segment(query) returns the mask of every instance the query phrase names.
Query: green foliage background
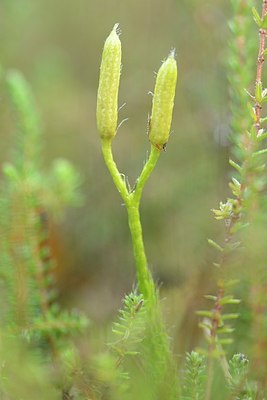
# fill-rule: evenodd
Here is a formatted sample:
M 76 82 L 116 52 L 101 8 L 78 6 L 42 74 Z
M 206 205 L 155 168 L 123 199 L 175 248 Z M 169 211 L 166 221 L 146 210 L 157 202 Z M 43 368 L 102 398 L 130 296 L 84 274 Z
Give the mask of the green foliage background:
M 230 112 L 228 106 L 226 59 L 229 30 L 226 22 L 229 17 L 228 2 L 207 0 L 123 0 L 74 0 L 0 0 L 0 61 L 4 67 L 20 69 L 31 84 L 44 122 L 45 138 L 45 161 L 48 166 L 53 158 L 65 157 L 74 162 L 83 174 L 84 205 L 68 212 L 64 222 L 52 227 L 54 253 L 58 261 L 57 273 L 62 302 L 86 311 L 93 320 L 103 325 L 112 319 L 120 306 L 122 296 L 131 289 L 134 278 L 133 258 L 125 211 L 103 162 L 95 121 L 96 95 L 101 54 L 104 41 L 115 22 L 119 22 L 122 31 L 123 63 L 120 91 L 120 104 L 127 103 L 120 112 L 120 119 L 129 118 L 121 127 L 114 142 L 114 149 L 120 170 L 126 173 L 132 184 L 140 171 L 149 146 L 146 133 L 148 114 L 151 108 L 151 96 L 147 93 L 153 89 L 155 79 L 153 73 L 172 47 L 176 47 L 179 75 L 173 123 L 173 132 L 167 148 L 146 187 L 142 209 L 143 225 L 148 258 L 155 277 L 161 286 L 167 320 L 171 324 L 175 350 L 179 353 L 192 348 L 198 341 L 201 334 L 194 311 L 201 308 L 203 295 L 210 291 L 215 283 L 212 278 L 214 253 L 207 243 L 207 238 L 222 235 L 224 229 L 215 223 L 209 210 L 227 195 Z M 1 162 L 8 161 L 14 138 L 10 112 L 2 98 L 0 114 Z

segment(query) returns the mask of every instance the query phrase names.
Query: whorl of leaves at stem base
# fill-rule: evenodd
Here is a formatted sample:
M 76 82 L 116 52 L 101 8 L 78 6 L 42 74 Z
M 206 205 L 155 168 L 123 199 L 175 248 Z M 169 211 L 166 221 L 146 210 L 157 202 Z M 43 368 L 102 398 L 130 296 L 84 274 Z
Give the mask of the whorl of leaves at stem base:
M 119 312 L 119 316 L 118 321 L 113 323 L 112 331 L 116 336 L 117 340 L 111 343 L 110 344 L 111 348 L 118 354 L 121 359 L 128 355 L 135 355 L 139 353 L 140 347 L 139 349 L 140 344 L 143 340 L 145 335 L 145 330 L 147 321 L 146 314 L 146 309 L 144 305 L 143 295 L 138 295 L 134 293 L 129 293 L 131 294 L 125 296 L 124 301 L 123 308 Z
M 118 96 L 121 67 L 121 43 L 117 32 L 118 28 L 118 24 L 115 24 L 113 29 L 107 39 L 104 45 L 100 70 L 100 75 L 97 99 L 97 125 L 100 136 L 103 139 L 111 139 L 115 136 L 117 128 L 118 108 Z
M 231 380 L 229 382 L 229 387 L 231 391 L 233 400 L 251 400 L 255 398 L 256 393 L 256 389 L 253 385 L 249 384 L 247 380 L 248 372 L 249 360 L 244 354 L 238 353 L 233 355 L 232 359 L 229 362 L 229 371 L 231 376 Z
M 184 381 L 182 391 L 182 395 L 181 400 L 203 400 L 204 396 L 205 381 L 207 376 L 205 360 L 205 357 L 194 351 L 190 352 L 192 353 L 187 353 L 186 358 L 186 362 L 184 370 Z
M 177 65 L 174 51 L 171 51 L 166 61 L 164 61 L 159 70 L 157 76 L 153 98 L 152 112 L 149 129 L 149 141 L 160 150 L 167 144 L 169 137 L 172 118 L 177 77 Z

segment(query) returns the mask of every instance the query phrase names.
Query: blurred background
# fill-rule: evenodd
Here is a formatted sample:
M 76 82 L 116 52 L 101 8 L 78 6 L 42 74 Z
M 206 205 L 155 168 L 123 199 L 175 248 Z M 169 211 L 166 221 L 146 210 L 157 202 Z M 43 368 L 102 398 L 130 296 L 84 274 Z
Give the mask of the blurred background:
M 129 118 L 120 128 L 114 142 L 114 153 L 120 170 L 127 175 L 132 185 L 140 172 L 149 147 L 146 131 L 148 115 L 151 109 L 151 97 L 148 92 L 153 91 L 156 71 L 172 47 L 176 48 L 179 74 L 171 136 L 166 153 L 163 153 L 145 189 L 141 209 L 147 255 L 153 274 L 161 289 L 165 313 L 178 351 L 193 347 L 201 334 L 194 311 L 201 308 L 203 295 L 212 291 L 215 286 L 212 263 L 218 254 L 207 245 L 207 238 L 215 238 L 223 234 L 223 225 L 214 221 L 210 210 L 227 197 L 229 135 L 229 120 L 226 60 L 228 34 L 229 3 L 221 0 L 109 0 L 0 0 L 0 61 L 4 68 L 20 69 L 32 86 L 44 124 L 44 166 L 48 168 L 53 159 L 64 157 L 73 162 L 83 176 L 82 192 L 85 200 L 80 208 L 68 210 L 63 222 L 52 226 L 53 251 L 57 260 L 57 275 L 62 303 L 69 307 L 77 307 L 85 311 L 97 325 L 105 326 L 116 314 L 124 294 L 130 291 L 135 284 L 134 264 L 125 210 L 102 159 L 100 142 L 96 128 L 95 114 L 99 69 L 103 44 L 114 24 L 120 22 L 123 53 L 123 64 L 119 98 L 120 105 L 127 103 L 120 112 L 120 119 Z M 10 113 L 5 102 L 1 100 L 0 120 L 1 144 L 1 162 L 8 161 L 14 137 Z

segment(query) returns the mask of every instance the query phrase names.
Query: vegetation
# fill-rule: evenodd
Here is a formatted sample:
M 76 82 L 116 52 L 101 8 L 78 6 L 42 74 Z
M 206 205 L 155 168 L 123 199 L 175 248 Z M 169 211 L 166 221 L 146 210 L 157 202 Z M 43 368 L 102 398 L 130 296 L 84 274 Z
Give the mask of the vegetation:
M 215 239 L 207 239 L 211 249 L 209 260 L 214 259 L 213 268 L 207 269 L 215 283 L 209 283 L 205 274 L 202 290 L 205 300 L 192 309 L 184 307 L 184 314 L 193 313 L 204 335 L 178 353 L 174 346 L 166 316 L 168 307 L 162 303 L 162 291 L 147 260 L 140 211 L 140 204 L 145 186 L 149 186 L 149 178 L 170 140 L 177 76 L 176 51 L 171 51 L 158 70 L 147 127 L 147 138 L 150 143 L 150 152 L 136 181 L 132 186 L 127 176 L 119 172 L 113 153 L 114 138 L 120 140 L 119 108 L 118 104 L 121 73 L 122 48 L 118 23 L 114 26 L 104 45 L 100 70 L 96 117 L 104 161 L 123 202 L 127 215 L 136 270 L 136 283 L 124 297 L 122 306 L 113 322 L 108 321 L 106 327 L 102 326 L 84 311 L 71 310 L 65 307 L 58 291 L 57 278 L 58 270 L 53 242 L 53 228 L 63 220 L 69 207 L 82 206 L 84 200 L 81 191 L 82 178 L 72 163 L 62 158 L 55 160 L 50 169 L 43 158 L 44 140 L 42 125 L 31 88 L 20 72 L 5 68 L 1 70 L 2 89 L 12 114 L 16 132 L 9 161 L 4 164 L 0 200 L 1 220 L 0 266 L 1 276 L 1 314 L 0 356 L 1 360 L 0 391 L 2 400 L 33 399 L 37 396 L 46 399 L 112 400 L 155 399 L 208 400 L 212 399 L 235 400 L 267 400 L 267 350 L 265 230 L 267 212 L 266 189 L 266 128 L 265 105 L 267 98 L 267 90 L 264 86 L 264 58 L 266 54 L 267 16 L 267 1 L 257 4 L 252 0 L 231 0 L 230 36 L 227 58 L 223 65 L 228 71 L 231 116 L 230 179 L 229 186 L 231 194 L 212 211 L 215 219 L 221 222 L 222 229 Z M 178 340 L 183 341 L 190 331 L 183 320 Z M 156 213 L 146 224 L 155 224 L 156 229 L 163 222 Z M 190 282 L 190 295 L 197 296 L 198 285 Z M 127 145 L 126 149 L 130 154 L 132 149 Z

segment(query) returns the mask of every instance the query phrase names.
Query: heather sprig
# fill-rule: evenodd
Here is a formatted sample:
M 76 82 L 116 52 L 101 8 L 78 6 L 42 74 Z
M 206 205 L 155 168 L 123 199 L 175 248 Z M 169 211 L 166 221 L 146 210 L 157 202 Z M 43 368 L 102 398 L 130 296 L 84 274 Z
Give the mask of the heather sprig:
M 207 296 L 211 300 L 215 302 L 212 311 L 202 311 L 198 313 L 204 318 L 200 325 L 203 329 L 208 342 L 209 348 L 208 352 L 209 358 L 208 377 L 206 391 L 206 399 L 210 398 L 211 392 L 213 364 L 212 358 L 219 358 L 227 381 L 232 379 L 229 365 L 226 360 L 224 346 L 233 343 L 233 338 L 222 338 L 221 334 L 231 334 L 234 330 L 225 321 L 237 318 L 239 313 L 225 313 L 224 307 L 229 304 L 237 304 L 241 301 L 225 291 L 230 284 L 226 277 L 226 267 L 230 265 L 234 255 L 241 249 L 242 237 L 242 232 L 257 222 L 261 201 L 261 197 L 267 182 L 265 175 L 264 155 L 267 151 L 264 145 L 266 134 L 262 126 L 264 119 L 262 115 L 262 109 L 267 97 L 267 93 L 263 86 L 262 77 L 265 49 L 267 3 L 263 0 L 261 17 L 254 8 L 253 11 L 254 18 L 259 29 L 259 47 L 257 61 L 256 81 L 253 94 L 249 94 L 253 75 L 252 63 L 253 45 L 251 41 L 253 30 L 249 13 L 252 1 L 232 1 L 232 8 L 234 12 L 234 17 L 230 24 L 232 34 L 229 61 L 229 75 L 232 117 L 231 121 L 233 146 L 233 153 L 235 160 L 230 159 L 230 164 L 235 170 L 229 185 L 232 197 L 228 198 L 226 202 L 221 202 L 219 209 L 212 210 L 216 219 L 224 222 L 225 230 L 224 243 L 218 243 L 209 239 L 209 243 L 220 253 L 219 261 L 215 263 L 218 273 L 218 288 L 215 296 Z
M 11 327 L 13 331 L 27 339 L 47 345 L 54 360 L 57 358 L 57 348 L 61 339 L 81 330 L 87 326 L 88 322 L 86 317 L 78 314 L 61 311 L 57 302 L 57 293 L 54 276 L 55 262 L 51 248 L 50 237 L 50 220 L 56 216 L 63 216 L 63 211 L 67 206 L 79 203 L 79 196 L 77 190 L 80 183 L 80 175 L 67 160 L 57 160 L 50 175 L 43 172 L 41 152 L 43 131 L 41 122 L 30 86 L 20 72 L 11 70 L 4 74 L 7 91 L 7 95 L 11 105 L 12 113 L 16 126 L 16 138 L 13 155 L 10 162 L 6 163 L 3 169 L 4 179 L 1 190 L 1 271 L 4 280 L 8 302 L 6 311 L 1 317 L 1 324 L 5 327 Z

